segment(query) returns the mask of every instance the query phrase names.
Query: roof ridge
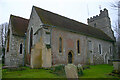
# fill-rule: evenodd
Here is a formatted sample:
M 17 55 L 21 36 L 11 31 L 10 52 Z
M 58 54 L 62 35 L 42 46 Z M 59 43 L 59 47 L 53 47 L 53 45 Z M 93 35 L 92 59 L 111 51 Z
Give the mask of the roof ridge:
M 33 7 L 40 9 L 44 11 L 46 11 L 59 16 L 63 17 L 67 19 L 69 19 L 76 22 L 81 23 L 85 25 L 88 25 L 86 24 L 81 22 L 74 19 L 70 18 L 66 16 L 61 15 L 57 13 L 52 12 L 48 10 L 45 10 L 45 9 L 34 6 Z
M 94 37 L 102 39 L 115 41 L 112 39 L 106 34 L 101 30 L 97 28 L 91 26 L 87 24 L 77 21 L 73 19 L 71 19 L 67 17 L 63 16 L 53 12 L 46 10 L 43 9 L 35 6 L 33 6 L 35 9 L 38 15 L 42 21 L 42 22 L 46 24 L 46 23 L 50 25 L 61 27 L 65 28 L 69 29 L 67 28 L 77 31 L 78 32 L 82 31 L 80 32 L 84 33 L 88 35 L 92 35 L 90 36 Z M 105 37 L 100 37 L 102 35 Z M 74 29 L 75 28 L 77 29 Z
M 26 20 L 30 20 L 19 16 L 18 16 L 11 14 L 10 13 L 10 18 L 14 17 L 23 19 Z

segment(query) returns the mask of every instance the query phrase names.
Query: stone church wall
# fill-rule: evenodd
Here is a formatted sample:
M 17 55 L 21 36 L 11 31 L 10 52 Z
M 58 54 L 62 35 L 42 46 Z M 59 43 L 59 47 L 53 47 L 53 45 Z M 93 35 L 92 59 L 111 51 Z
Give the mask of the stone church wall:
M 22 37 L 15 35 L 12 34 L 12 29 L 11 20 L 9 23 L 9 29 L 10 33 L 9 38 L 9 50 L 7 53 L 7 47 L 8 43 L 7 45 L 8 40 L 6 41 L 6 45 L 5 58 L 5 65 L 10 66 L 19 66 L 23 64 L 23 60 L 24 48 L 24 37 Z M 20 54 L 20 45 L 22 42 L 22 54 Z
M 113 47 L 113 44 L 111 42 L 105 41 L 91 37 L 90 37 L 83 35 L 71 32 L 70 32 L 56 28 L 55 27 L 52 31 L 52 38 L 51 45 L 53 58 L 52 59 L 53 65 L 60 64 L 67 64 L 68 62 L 68 55 L 69 51 L 71 51 L 72 50 L 74 55 L 73 58 L 73 62 L 75 65 L 80 64 L 101 64 L 105 63 L 105 56 L 107 53 L 107 60 L 111 58 L 110 57 L 113 55 L 113 51 L 111 55 L 109 52 L 109 46 Z M 60 36 L 62 38 L 63 42 L 62 41 L 63 45 L 63 52 L 61 53 L 59 53 L 59 40 Z M 86 42 L 91 41 L 92 43 L 92 52 L 90 53 L 88 53 L 88 43 Z M 80 40 L 80 54 L 77 53 L 77 40 Z M 99 54 L 98 45 L 101 44 L 102 48 L 102 54 Z
M 31 27 L 33 30 L 33 45 L 35 45 L 35 43 L 39 41 L 38 38 L 40 37 L 36 37 L 36 33 L 37 34 L 41 35 L 43 33 L 38 33 L 38 31 L 41 27 L 42 23 L 34 8 L 33 7 L 32 11 L 29 22 L 27 33 L 27 41 L 28 39 L 27 44 L 27 48 L 26 52 L 29 53 L 31 53 L 29 51 L 31 50 L 29 49 L 30 43 L 30 35 Z
M 9 48 L 10 48 L 9 51 L 10 52 L 7 52 L 5 57 L 6 63 L 6 65 L 11 66 L 18 66 L 23 65 L 23 61 L 24 49 L 24 38 L 22 38 L 17 36 L 11 35 L 10 38 L 11 36 L 11 40 Z M 21 42 L 23 46 L 22 47 L 22 54 L 20 54 L 20 46 Z

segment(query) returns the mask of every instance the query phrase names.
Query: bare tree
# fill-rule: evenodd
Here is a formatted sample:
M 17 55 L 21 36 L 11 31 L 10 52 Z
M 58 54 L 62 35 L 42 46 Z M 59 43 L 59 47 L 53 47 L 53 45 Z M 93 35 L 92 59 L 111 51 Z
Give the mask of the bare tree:
M 115 10 L 117 10 L 118 14 L 117 12 L 118 19 L 116 19 L 116 22 L 114 27 L 113 25 L 114 29 L 114 33 L 115 31 L 117 34 L 116 41 L 117 49 L 117 53 L 119 57 L 120 60 L 120 0 L 119 0 L 113 3 L 111 3 L 111 7 Z
M 1 54 L 3 59 L 3 63 L 4 63 L 4 59 L 5 51 L 6 41 L 8 28 L 8 23 L 7 22 L 0 25 L 0 43 L 1 41 L 0 45 L 2 52 L 0 54 Z

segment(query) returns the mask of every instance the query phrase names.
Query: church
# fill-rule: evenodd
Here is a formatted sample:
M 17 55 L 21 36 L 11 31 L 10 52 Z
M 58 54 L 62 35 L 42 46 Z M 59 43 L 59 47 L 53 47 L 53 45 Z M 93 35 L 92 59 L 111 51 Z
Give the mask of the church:
M 32 68 L 49 67 L 60 64 L 65 64 L 63 65 L 69 64 L 73 64 L 77 65 L 80 64 L 84 65 L 88 64 L 92 65 L 99 64 L 108 64 L 110 60 L 114 58 L 115 46 L 115 39 L 114 34 L 111 28 L 111 23 L 107 9 L 101 10 L 100 9 L 100 14 L 87 19 L 88 23 L 88 25 L 60 15 L 40 8 L 33 6 L 29 20 L 16 16 L 12 15 L 10 18 L 9 25 L 8 37 L 6 47 L 5 61 L 5 65 L 12 66 L 28 65 Z M 16 19 L 12 19 L 12 17 L 15 18 Z

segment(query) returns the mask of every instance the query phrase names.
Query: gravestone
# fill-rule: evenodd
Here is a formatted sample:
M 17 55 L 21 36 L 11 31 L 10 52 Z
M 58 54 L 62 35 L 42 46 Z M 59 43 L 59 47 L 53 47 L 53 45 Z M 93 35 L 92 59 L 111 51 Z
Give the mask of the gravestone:
M 120 72 L 120 62 L 113 62 L 114 71 L 115 70 Z
M 78 69 L 82 70 L 83 71 L 82 65 L 80 64 L 78 64 Z
M 77 68 L 78 70 L 78 76 L 82 76 L 83 74 L 83 68 L 81 64 L 78 64 Z
M 68 78 L 76 78 L 78 80 L 78 76 L 77 67 L 76 66 L 72 64 L 69 64 L 65 66 L 65 71 L 67 79 Z

